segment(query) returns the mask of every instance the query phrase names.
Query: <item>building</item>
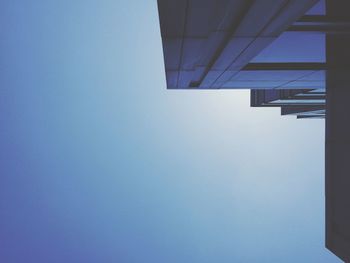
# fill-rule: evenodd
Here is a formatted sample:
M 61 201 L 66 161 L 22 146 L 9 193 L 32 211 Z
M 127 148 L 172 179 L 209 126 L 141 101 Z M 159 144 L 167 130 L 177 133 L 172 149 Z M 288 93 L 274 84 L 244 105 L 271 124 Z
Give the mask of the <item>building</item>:
M 314 89 L 308 89 L 304 90 L 300 89 L 273 89 L 265 90 L 259 89 L 261 90 L 251 90 L 251 107 L 281 107 L 281 115 L 295 115 L 299 119 L 311 118 L 314 119 L 325 119 L 325 110 L 326 96 L 324 90 Z
M 350 95 L 350 12 L 350 0 L 186 0 L 158 0 L 158 4 L 167 84 L 167 89 L 251 89 L 251 107 L 281 107 L 281 115 L 295 115 L 299 118 L 326 118 L 326 247 L 346 262 L 350 262 L 350 178 L 348 170 L 348 160 L 350 156 L 350 119 L 348 99 Z

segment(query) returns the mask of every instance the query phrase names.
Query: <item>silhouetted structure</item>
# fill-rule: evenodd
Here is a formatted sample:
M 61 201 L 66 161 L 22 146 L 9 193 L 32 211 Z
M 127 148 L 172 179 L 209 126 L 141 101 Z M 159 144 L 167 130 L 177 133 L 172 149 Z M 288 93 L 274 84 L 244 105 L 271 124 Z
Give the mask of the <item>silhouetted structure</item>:
M 350 90 L 348 86 L 350 82 L 350 0 L 344 0 L 176 0 L 158 0 L 158 5 L 163 45 L 167 89 L 251 89 L 251 107 L 281 107 L 281 115 L 295 115 L 299 118 L 326 118 L 326 246 L 343 260 L 350 262 L 350 176 L 348 170 L 348 161 L 350 154 L 350 118 L 348 113 Z
M 347 99 L 350 95 L 350 34 L 327 34 L 326 44 L 327 54 L 327 65 L 329 65 L 329 70 L 327 70 L 327 79 L 326 134 L 326 246 L 346 262 L 350 262 L 350 175 L 349 168 L 350 146 L 350 126 L 349 103 Z M 327 0 L 327 16 L 330 20 L 335 21 L 340 24 L 349 24 L 350 18 L 350 1 L 344 0 Z
M 324 90 L 307 90 L 297 89 L 293 90 L 285 89 L 274 89 L 270 90 L 251 90 L 251 107 L 281 107 L 281 115 L 296 115 L 299 119 L 306 118 L 325 118 L 325 110 L 326 96 Z

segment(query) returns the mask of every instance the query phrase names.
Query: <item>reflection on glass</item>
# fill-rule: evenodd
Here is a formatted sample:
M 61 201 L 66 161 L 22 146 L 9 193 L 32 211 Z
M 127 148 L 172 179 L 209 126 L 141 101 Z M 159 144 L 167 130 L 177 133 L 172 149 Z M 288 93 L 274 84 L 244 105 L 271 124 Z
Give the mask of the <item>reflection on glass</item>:
M 260 63 L 267 62 L 265 63 L 272 62 L 280 63 L 287 62 L 325 62 L 325 34 L 321 33 L 299 32 L 285 32 L 254 58 L 251 62 Z

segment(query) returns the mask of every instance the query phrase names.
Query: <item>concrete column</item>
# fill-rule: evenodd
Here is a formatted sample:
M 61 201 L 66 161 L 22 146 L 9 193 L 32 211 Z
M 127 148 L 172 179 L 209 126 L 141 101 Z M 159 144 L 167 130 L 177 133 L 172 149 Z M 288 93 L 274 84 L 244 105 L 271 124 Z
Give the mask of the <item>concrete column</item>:
M 326 246 L 336 255 L 346 262 L 350 262 L 350 35 L 335 35 L 329 34 L 326 39 L 327 43 L 327 64 L 331 68 L 327 73 L 326 131 Z M 327 15 L 334 19 L 343 20 L 350 20 L 350 0 L 327 0 Z

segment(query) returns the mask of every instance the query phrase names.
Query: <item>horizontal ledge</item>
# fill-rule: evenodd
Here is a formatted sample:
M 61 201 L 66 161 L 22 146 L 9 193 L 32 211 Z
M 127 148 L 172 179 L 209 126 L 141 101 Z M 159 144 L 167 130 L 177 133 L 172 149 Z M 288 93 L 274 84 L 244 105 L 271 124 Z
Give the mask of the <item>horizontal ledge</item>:
M 336 26 L 318 25 L 293 25 L 287 29 L 287 31 L 302 32 L 315 32 L 331 34 L 350 34 L 350 26 L 346 26 L 346 27 L 339 25 L 341 26 Z
M 350 20 L 341 20 L 336 17 L 332 17 L 324 15 L 306 15 L 302 17 L 288 28 L 287 31 L 313 32 L 329 33 L 334 34 L 350 34 Z
M 346 23 L 350 23 L 350 19 L 348 20 L 339 20 L 339 18 L 325 15 L 304 15 L 298 20 L 297 21 L 297 22 L 301 22 L 318 23 L 324 23 L 335 24 L 342 23 L 342 24 Z
M 328 68 L 326 63 L 313 63 L 303 62 L 301 63 L 249 63 L 241 70 L 327 70 Z

